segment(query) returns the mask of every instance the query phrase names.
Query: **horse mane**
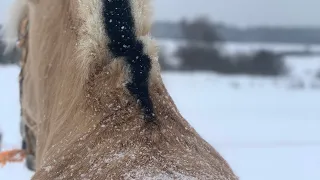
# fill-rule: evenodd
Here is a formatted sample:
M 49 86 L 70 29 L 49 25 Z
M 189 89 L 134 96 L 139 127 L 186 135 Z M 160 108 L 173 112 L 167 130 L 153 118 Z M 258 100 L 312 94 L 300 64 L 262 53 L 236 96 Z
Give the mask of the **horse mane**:
M 148 86 L 150 81 L 152 81 L 153 76 L 159 75 L 160 72 L 154 72 L 161 68 L 157 66 L 157 46 L 155 42 L 150 36 L 150 31 L 152 23 L 151 20 L 152 15 L 150 1 L 146 0 L 132 1 L 134 0 L 114 1 L 95 0 L 87 1 L 80 0 L 78 6 L 78 11 L 80 18 L 83 22 L 79 29 L 79 43 L 77 47 L 77 52 L 83 72 L 87 72 L 91 62 L 100 62 L 118 64 L 121 58 L 125 61 L 125 66 L 130 73 L 130 77 L 128 77 L 129 84 L 126 85 L 130 92 L 139 102 L 144 113 L 146 120 L 154 120 L 153 106 L 149 94 Z M 118 17 L 121 13 L 121 18 Z
M 4 53 L 8 53 L 12 51 L 15 47 L 17 41 L 19 37 L 18 33 L 19 25 L 22 19 L 27 15 L 28 11 L 28 6 L 27 8 L 28 3 L 27 0 L 14 0 L 14 1 L 9 9 L 4 21 L 3 26 L 1 30 L 2 40 L 4 43 L 6 47 Z

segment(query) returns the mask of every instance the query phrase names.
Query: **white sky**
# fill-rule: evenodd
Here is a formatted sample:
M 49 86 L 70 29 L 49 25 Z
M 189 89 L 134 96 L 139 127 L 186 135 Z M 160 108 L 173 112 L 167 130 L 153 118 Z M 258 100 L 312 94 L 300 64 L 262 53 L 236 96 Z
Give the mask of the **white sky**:
M 254 25 L 289 25 L 312 26 L 320 26 L 320 0 L 152 0 L 154 8 L 154 19 L 159 20 L 178 20 L 184 17 L 192 18 L 198 15 L 206 15 L 214 20 L 239 25 L 249 26 Z M 3 22 L 4 11 L 8 8 L 8 4 L 13 0 L 0 0 L 0 22 Z

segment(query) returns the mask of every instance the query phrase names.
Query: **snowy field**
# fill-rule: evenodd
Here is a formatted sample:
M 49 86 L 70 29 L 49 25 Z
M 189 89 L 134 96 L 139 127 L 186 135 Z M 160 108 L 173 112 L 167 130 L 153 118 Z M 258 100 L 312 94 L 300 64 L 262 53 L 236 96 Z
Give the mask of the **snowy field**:
M 218 150 L 230 164 L 241 180 L 320 180 L 320 174 L 320 83 L 314 76 L 316 71 L 320 69 L 320 57 L 298 58 L 292 57 L 287 59 L 291 69 L 289 76 L 282 78 L 267 78 L 240 76 L 222 76 L 212 73 L 164 73 L 163 77 L 169 91 L 181 112 L 184 116 L 206 140 Z M 20 147 L 21 138 L 19 132 L 19 102 L 18 77 L 19 69 L 15 67 L 0 67 L 0 127 L 4 134 L 4 149 Z M 22 164 L 10 164 L 0 170 L 0 180 L 29 180 L 33 173 L 26 170 Z

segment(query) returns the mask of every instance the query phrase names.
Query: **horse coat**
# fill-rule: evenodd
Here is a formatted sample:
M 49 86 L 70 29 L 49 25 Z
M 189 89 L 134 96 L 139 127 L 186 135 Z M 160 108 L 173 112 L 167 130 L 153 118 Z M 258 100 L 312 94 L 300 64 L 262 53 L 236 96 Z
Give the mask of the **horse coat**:
M 26 59 L 22 64 L 21 81 L 22 94 L 21 98 L 22 116 L 27 128 L 36 138 L 36 170 L 33 180 L 56 179 L 194 179 L 232 180 L 238 179 L 228 164 L 218 152 L 203 139 L 197 133 L 181 115 L 165 87 L 161 77 L 158 59 L 158 51 L 156 43 L 150 36 L 150 9 L 149 0 L 31 0 L 18 0 L 18 5 L 23 6 L 29 20 Z M 8 23 L 7 27 L 17 27 Z

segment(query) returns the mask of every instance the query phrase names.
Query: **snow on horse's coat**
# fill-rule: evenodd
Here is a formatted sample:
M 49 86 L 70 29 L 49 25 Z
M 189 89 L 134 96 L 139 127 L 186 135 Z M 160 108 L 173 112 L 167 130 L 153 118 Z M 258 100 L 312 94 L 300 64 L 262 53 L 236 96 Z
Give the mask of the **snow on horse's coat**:
M 22 106 L 24 110 L 36 124 L 37 149 L 36 154 L 36 170 L 33 180 L 48 179 L 200 179 L 233 180 L 238 179 L 232 171 L 228 164 L 213 147 L 203 140 L 181 115 L 162 82 L 158 60 L 157 44 L 150 38 L 150 9 L 149 0 L 32 0 L 28 0 L 28 17 L 30 21 L 28 39 L 28 53 L 27 60 L 24 66 L 24 73 Z

